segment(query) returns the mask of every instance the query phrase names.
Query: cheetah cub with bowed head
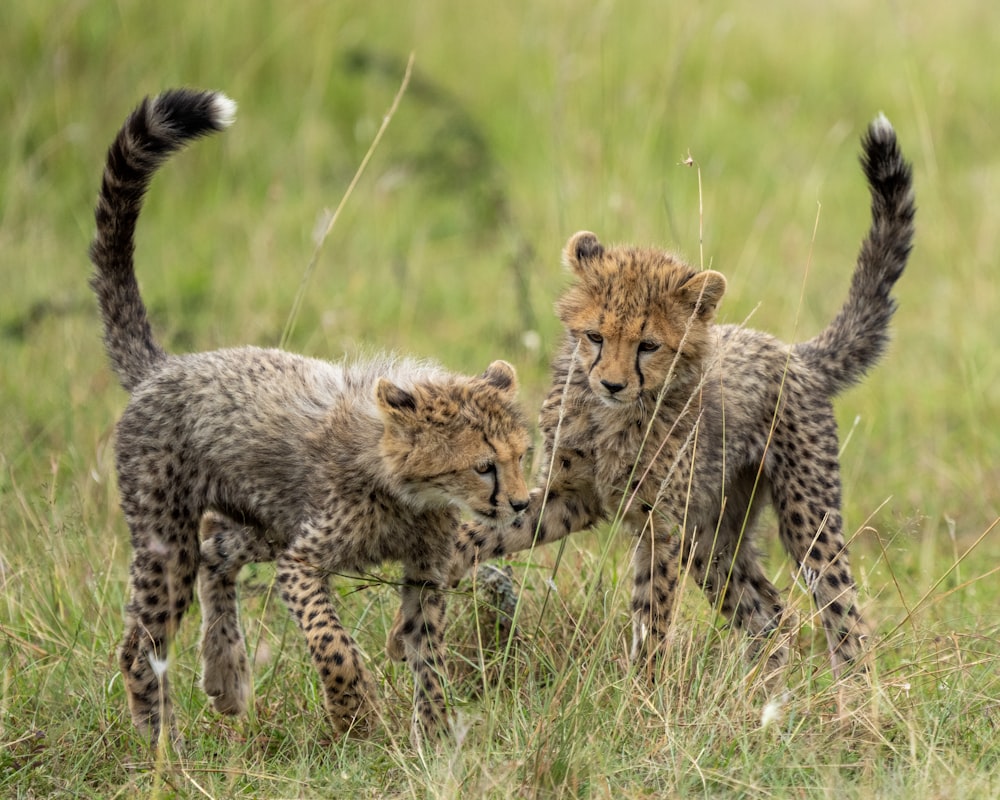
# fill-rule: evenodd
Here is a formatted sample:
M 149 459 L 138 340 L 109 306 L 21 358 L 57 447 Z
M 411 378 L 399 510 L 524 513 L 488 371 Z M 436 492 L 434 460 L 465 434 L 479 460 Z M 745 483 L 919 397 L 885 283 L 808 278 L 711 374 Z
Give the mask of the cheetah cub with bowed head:
M 576 280 L 556 305 L 567 336 L 554 362 L 552 387 L 539 415 L 545 449 L 539 473 L 543 486 L 533 490 L 527 515 L 506 532 L 468 523 L 461 530 L 451 577 L 459 577 L 477 558 L 492 558 L 558 539 L 616 517 L 635 534 L 632 658 L 652 655 L 664 640 L 683 564 L 715 606 L 752 637 L 753 650 L 778 627 L 785 612 L 782 597 L 763 570 L 751 536 L 763 500 L 769 498 L 777 513 L 779 537 L 809 586 L 825 631 L 835 672 L 860 656 L 868 629 L 862 619 L 845 546 L 838 460 L 838 439 L 831 399 L 862 378 L 884 351 L 895 303 L 889 293 L 904 269 L 911 247 L 915 211 L 910 167 L 901 155 L 891 124 L 881 115 L 871 124 L 863 141 L 862 166 L 870 187 L 872 223 L 860 252 L 846 303 L 829 326 L 810 341 L 788 346 L 766 333 L 712 322 L 727 283 L 718 271 L 697 272 L 668 252 L 634 247 L 606 247 L 589 231 L 572 236 L 563 255 Z M 787 659 L 786 645 L 776 641 L 767 666 L 777 667 Z M 400 642 L 391 642 L 390 652 L 401 652 Z
M 133 546 L 124 639 L 119 654 L 133 722 L 153 742 L 163 729 L 176 739 L 165 665 L 172 635 L 192 599 L 196 577 L 203 613 L 204 687 L 219 712 L 236 714 L 245 710 L 252 679 L 237 614 L 235 584 L 240 567 L 249 562 L 275 560 L 281 596 L 300 625 L 323 684 L 326 710 L 336 730 L 365 732 L 374 723 L 375 689 L 359 650 L 337 616 L 328 585 L 329 574 L 368 568 L 389 559 L 402 562 L 401 614 L 405 656 L 415 680 L 415 731 L 434 732 L 446 727 L 447 709 L 440 675 L 445 604 L 441 590 L 452 555 L 460 510 L 467 510 L 487 529 L 512 522 L 529 504 L 520 466 L 529 441 L 512 366 L 497 360 L 479 377 L 463 377 L 423 362 L 386 357 L 339 365 L 280 351 L 246 347 L 183 355 L 168 355 L 154 339 L 133 270 L 134 232 L 144 194 L 158 165 L 189 140 L 229 126 L 236 106 L 221 93 L 173 90 L 143 101 L 125 122 L 109 151 L 96 211 L 97 232 L 91 252 L 107 351 L 114 369 L 131 398 L 117 426 L 116 456 L 120 498 Z

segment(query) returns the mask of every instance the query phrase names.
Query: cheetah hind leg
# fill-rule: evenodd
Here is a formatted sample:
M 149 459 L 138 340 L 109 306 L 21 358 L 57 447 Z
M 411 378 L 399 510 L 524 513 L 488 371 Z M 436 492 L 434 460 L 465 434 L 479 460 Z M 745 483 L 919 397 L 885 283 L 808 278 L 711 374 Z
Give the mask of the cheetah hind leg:
M 245 564 L 273 560 L 274 553 L 259 529 L 241 524 L 218 512 L 207 512 L 201 520 L 201 559 L 198 581 L 198 589 L 202 613 L 201 650 L 203 665 L 202 688 L 210 698 L 215 711 L 222 714 L 239 715 L 245 712 L 252 688 L 252 677 L 246 646 L 238 613 L 236 582 L 240 570 Z
M 129 598 L 126 608 L 124 635 L 118 654 L 132 720 L 140 734 L 154 747 L 164 738 L 179 752 L 183 750 L 183 740 L 177 728 L 169 692 L 168 657 L 173 636 L 192 598 L 193 579 L 197 570 L 197 520 L 180 520 L 163 540 L 149 535 L 147 530 L 154 529 L 158 514 L 134 501 L 129 485 L 124 479 L 121 483 L 123 503 L 132 533 L 133 547 L 129 581 Z

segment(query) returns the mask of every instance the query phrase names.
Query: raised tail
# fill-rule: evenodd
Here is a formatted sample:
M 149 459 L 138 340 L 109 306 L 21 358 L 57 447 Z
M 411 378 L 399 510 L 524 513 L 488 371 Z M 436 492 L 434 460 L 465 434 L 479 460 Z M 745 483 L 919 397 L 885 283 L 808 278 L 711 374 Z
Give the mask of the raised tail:
M 847 300 L 831 324 L 815 338 L 795 346 L 794 350 L 812 370 L 814 379 L 829 397 L 857 383 L 880 358 L 888 343 L 888 326 L 896 307 L 890 291 L 904 270 L 912 245 L 915 209 L 911 167 L 901 154 L 893 127 L 886 117 L 880 114 L 870 125 L 862 141 L 861 163 L 868 182 L 871 195 L 871 228 L 861 247 Z
M 109 149 L 95 212 L 97 232 L 90 248 L 90 258 L 96 268 L 90 284 L 97 295 L 104 328 L 104 342 L 112 367 L 126 390 L 132 391 L 166 355 L 153 336 L 134 271 L 134 233 L 144 197 L 154 173 L 167 157 L 193 139 L 225 128 L 234 120 L 236 104 L 222 93 L 180 89 L 167 91 L 153 98 L 145 98 L 127 118 Z

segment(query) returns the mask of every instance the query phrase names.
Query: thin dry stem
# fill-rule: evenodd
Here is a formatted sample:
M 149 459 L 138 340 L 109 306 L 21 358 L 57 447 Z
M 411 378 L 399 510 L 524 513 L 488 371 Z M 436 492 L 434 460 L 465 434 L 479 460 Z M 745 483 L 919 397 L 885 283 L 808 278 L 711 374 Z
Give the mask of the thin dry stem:
M 279 347 L 286 347 L 293 331 L 295 322 L 300 312 L 308 285 L 317 265 L 320 253 L 325 242 L 352 194 L 397 110 L 410 81 L 415 57 L 411 52 L 401 83 L 387 112 L 384 116 L 381 124 L 352 179 L 334 212 L 330 217 L 318 240 L 301 280 L 290 313 L 280 340 Z
M 904 616 L 885 636 L 891 636 L 912 618 L 925 604 L 941 584 L 969 556 L 1000 523 L 1000 517 L 997 517 L 987 528 L 945 572 L 926 591 L 912 608 Z

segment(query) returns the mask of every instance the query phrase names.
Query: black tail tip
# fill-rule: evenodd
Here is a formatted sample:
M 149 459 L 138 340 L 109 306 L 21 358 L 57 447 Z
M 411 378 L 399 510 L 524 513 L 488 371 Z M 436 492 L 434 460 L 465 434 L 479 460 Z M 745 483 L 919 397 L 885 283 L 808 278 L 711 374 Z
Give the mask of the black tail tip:
M 867 134 L 867 139 L 873 143 L 884 144 L 895 142 L 896 138 L 896 134 L 893 125 L 883 112 L 879 112 L 877 116 L 872 120 L 868 127 Z
M 861 163 L 871 186 L 896 185 L 902 184 L 908 186 L 911 182 L 911 168 L 902 155 L 894 128 L 886 116 L 880 112 L 870 123 L 862 140 Z
M 186 89 L 168 89 L 152 99 L 151 108 L 153 115 L 174 128 L 190 135 L 197 135 L 226 129 L 235 121 L 237 104 L 222 92 Z
M 863 160 L 869 163 L 879 163 L 888 159 L 899 160 L 899 151 L 895 129 L 885 114 L 880 112 L 869 124 L 865 134 L 862 139 Z

